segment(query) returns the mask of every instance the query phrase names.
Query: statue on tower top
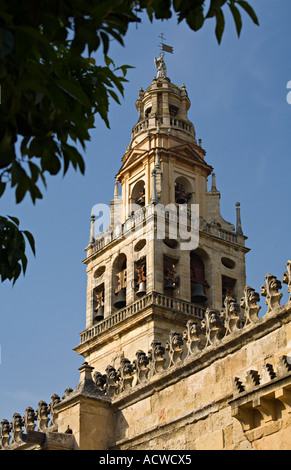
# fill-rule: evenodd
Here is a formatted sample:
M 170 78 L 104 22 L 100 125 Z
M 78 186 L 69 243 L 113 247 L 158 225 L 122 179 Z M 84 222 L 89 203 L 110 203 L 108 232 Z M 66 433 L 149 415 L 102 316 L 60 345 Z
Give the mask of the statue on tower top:
M 159 57 L 159 58 L 154 57 L 155 65 L 155 66 L 157 70 L 157 78 L 165 78 L 167 74 L 167 71 L 162 52 Z

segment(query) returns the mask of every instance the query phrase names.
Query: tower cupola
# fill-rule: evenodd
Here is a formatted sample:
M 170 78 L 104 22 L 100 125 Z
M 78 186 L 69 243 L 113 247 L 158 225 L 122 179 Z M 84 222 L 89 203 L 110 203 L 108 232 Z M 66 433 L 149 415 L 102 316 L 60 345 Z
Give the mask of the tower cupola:
M 184 84 L 180 87 L 172 83 L 168 77 L 163 55 L 162 53 L 159 58 L 155 58 L 155 64 L 157 71 L 157 76 L 153 78 L 151 85 L 144 91 L 141 87 L 136 104 L 139 115 L 137 124 L 132 128 L 132 137 L 130 147 L 133 147 L 144 139 L 146 135 L 161 132 L 165 132 L 174 136 L 180 137 L 187 141 L 196 143 L 195 132 L 194 126 L 189 120 L 187 114 L 191 104 Z

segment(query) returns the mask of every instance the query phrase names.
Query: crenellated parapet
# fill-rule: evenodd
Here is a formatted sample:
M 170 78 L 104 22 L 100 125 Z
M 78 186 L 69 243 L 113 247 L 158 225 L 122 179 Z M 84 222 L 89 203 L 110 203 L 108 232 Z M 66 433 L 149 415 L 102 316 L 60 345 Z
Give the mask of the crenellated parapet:
M 261 289 L 262 295 L 266 296 L 267 312 L 259 317 L 259 312 L 261 308 L 258 304 L 261 296 L 250 286 L 245 287 L 244 294 L 239 303 L 231 295 L 225 298 L 223 308 L 218 311 L 207 308 L 201 321 L 187 320 L 186 329 L 181 333 L 177 331 L 170 331 L 169 340 L 163 345 L 157 341 L 153 341 L 150 350 L 146 353 L 140 350 L 136 352 L 136 358 L 132 362 L 126 358 L 121 359 L 121 365 L 118 370 L 109 365 L 104 374 L 95 371 L 94 380 L 99 389 L 106 395 L 115 398 L 125 392 L 130 393 L 135 387 L 144 385 L 159 374 L 171 373 L 174 368 L 182 367 L 199 357 L 200 362 L 204 354 L 222 347 L 226 350 L 232 351 L 232 342 L 240 343 L 240 338 L 248 334 L 253 326 L 258 326 L 268 321 L 268 316 L 276 315 L 276 309 L 280 308 L 280 301 L 283 294 L 278 292 L 282 286 L 281 282 L 274 275 L 266 274 L 265 283 Z M 260 384 L 263 377 L 269 377 L 273 379 L 276 375 L 273 366 L 266 364 L 263 375 L 254 370 L 248 371 L 244 383 L 239 376 L 234 378 L 234 384 L 239 392 Z M 290 284 L 288 274 L 284 273 L 283 282 Z M 285 360 L 285 370 L 289 367 Z M 283 362 L 278 366 L 283 368 Z M 289 260 L 287 266 L 291 265 Z
M 30 433 L 35 431 L 44 433 L 48 431 L 57 432 L 57 414 L 55 411 L 55 407 L 61 400 L 57 394 L 52 394 L 51 401 L 48 405 L 44 400 L 39 401 L 37 410 L 35 410 L 29 406 L 26 407 L 24 417 L 19 413 L 14 413 L 11 423 L 6 419 L 1 420 L 0 433 L 0 449 L 3 450 L 7 448 L 14 448 L 24 443 L 24 437 Z M 65 394 L 63 398 L 67 395 Z
M 279 421 L 284 415 L 288 416 L 291 412 L 291 356 L 283 355 L 276 360 L 264 364 L 258 369 L 248 369 L 243 376 L 233 378 L 233 398 L 230 402 L 232 416 L 238 420 L 242 425 L 244 431 L 250 433 L 252 430 L 254 435 L 255 429 Z

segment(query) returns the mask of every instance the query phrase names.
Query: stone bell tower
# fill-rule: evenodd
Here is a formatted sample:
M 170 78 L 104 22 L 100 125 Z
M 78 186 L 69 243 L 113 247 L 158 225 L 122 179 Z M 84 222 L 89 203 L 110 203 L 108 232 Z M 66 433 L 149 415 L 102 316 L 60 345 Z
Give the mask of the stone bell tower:
M 122 165 L 116 176 L 114 196 L 110 204 L 110 225 L 101 233 L 96 233 L 96 214 L 92 214 L 89 244 L 86 249 L 87 256 L 84 262 L 87 266 L 87 298 L 86 329 L 80 334 L 81 342 L 75 349 L 92 367 L 105 368 L 110 363 L 115 367 L 122 356 L 133 358 L 137 350 L 149 351 L 153 342 L 164 343 L 168 338 L 170 330 L 182 333 L 189 318 L 200 323 L 206 309 L 220 310 L 226 298 L 240 299 L 246 284 L 245 268 L 246 238 L 242 232 L 239 203 L 236 203 L 236 226 L 224 220 L 220 213 L 220 193 L 217 189 L 214 170 L 205 160 L 205 151 L 202 147 L 201 140 L 197 140 L 194 125 L 188 118 L 190 102 L 185 85 L 177 86 L 168 78 L 164 58 L 162 53 L 155 61 L 157 75 L 145 92 L 141 87 L 136 104 L 139 119 L 132 129 L 131 140 L 122 159 Z M 209 189 L 207 185 L 209 176 L 211 180 Z

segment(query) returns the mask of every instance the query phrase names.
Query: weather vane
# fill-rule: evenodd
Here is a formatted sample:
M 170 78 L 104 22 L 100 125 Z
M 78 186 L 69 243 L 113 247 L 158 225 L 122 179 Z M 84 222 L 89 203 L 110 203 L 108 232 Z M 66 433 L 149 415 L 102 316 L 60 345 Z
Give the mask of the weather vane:
M 160 33 L 162 34 L 158 37 L 161 38 L 161 42 L 159 43 L 160 51 L 160 55 L 164 56 L 164 52 L 174 53 L 173 52 L 173 47 L 165 44 L 164 41 L 165 40 L 164 33 Z

